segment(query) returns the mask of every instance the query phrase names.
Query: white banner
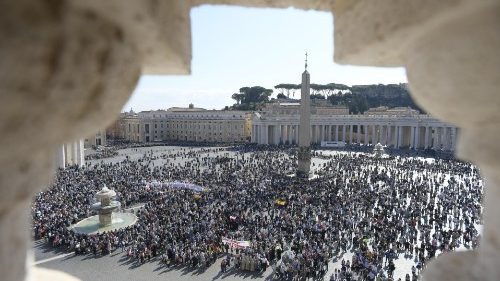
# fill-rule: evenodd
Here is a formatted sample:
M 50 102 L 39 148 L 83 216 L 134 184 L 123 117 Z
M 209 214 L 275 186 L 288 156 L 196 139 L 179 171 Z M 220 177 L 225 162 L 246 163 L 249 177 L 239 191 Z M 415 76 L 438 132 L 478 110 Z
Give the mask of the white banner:
M 232 248 L 243 248 L 250 247 L 250 241 L 239 241 L 231 239 L 224 237 L 222 238 L 222 242 L 223 244 L 227 244 Z

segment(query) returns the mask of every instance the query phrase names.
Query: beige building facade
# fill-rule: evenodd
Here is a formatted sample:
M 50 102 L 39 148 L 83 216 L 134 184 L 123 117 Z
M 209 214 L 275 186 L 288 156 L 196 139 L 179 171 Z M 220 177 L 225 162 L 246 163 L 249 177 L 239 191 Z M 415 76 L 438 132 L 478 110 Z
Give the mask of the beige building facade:
M 311 144 L 319 144 L 323 141 L 341 141 L 347 144 L 356 144 L 373 145 L 379 142 L 383 145 L 396 148 L 429 149 L 451 151 L 455 150 L 458 131 L 457 127 L 425 114 L 420 114 L 416 110 L 408 108 L 377 108 L 369 110 L 364 114 L 354 115 L 348 114 L 348 107 L 338 106 L 328 106 L 322 103 L 312 101 L 311 108 L 311 125 L 310 129 L 311 139 Z M 299 103 L 295 102 L 277 102 L 268 106 L 262 111 L 254 115 L 252 137 L 251 142 L 259 144 L 298 144 L 299 121 L 300 117 L 298 113 Z
M 120 137 L 125 140 L 133 142 L 148 143 L 171 141 L 205 142 L 238 143 L 248 142 L 250 140 L 251 130 L 252 113 L 242 111 L 208 110 L 200 108 L 195 108 L 192 104 L 186 108 L 173 107 L 167 110 L 144 111 L 137 113 L 132 112 L 122 113 L 118 122 L 120 129 Z
M 107 139 L 106 130 L 104 129 L 100 129 L 96 133 L 89 136 L 84 139 L 84 146 L 85 148 L 101 146 L 106 146 L 107 144 Z

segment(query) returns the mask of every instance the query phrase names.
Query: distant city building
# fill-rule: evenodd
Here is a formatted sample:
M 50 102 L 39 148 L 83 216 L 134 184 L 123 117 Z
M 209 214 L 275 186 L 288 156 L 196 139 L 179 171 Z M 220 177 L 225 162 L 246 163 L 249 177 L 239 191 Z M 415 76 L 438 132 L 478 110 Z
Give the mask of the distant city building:
M 100 146 L 104 146 L 107 144 L 106 139 L 107 141 L 106 130 L 101 129 L 96 133 L 84 139 L 84 146 L 85 148 L 92 147 Z
M 319 144 L 323 141 L 342 141 L 348 144 L 356 143 L 374 145 L 379 142 L 383 145 L 399 148 L 446 150 L 450 151 L 455 150 L 458 129 L 453 125 L 444 122 L 425 114 L 421 114 L 416 110 L 409 108 L 391 108 L 383 107 L 373 108 L 362 114 L 354 115 L 349 113 L 348 108 L 344 106 L 336 106 L 328 105 L 328 101 L 311 99 L 311 144 Z M 298 144 L 299 114 L 299 100 L 276 100 L 275 102 L 264 107 L 262 111 L 255 113 L 252 122 L 252 133 L 251 142 L 261 144 Z
M 128 141 L 145 143 L 169 141 L 215 142 L 247 142 L 250 140 L 251 132 L 252 113 L 244 111 L 208 110 L 201 108 L 197 108 L 191 103 L 188 108 L 174 107 L 164 110 L 144 111 L 137 113 L 132 111 L 121 114 L 118 121 L 113 126 L 112 130 L 118 129 L 120 138 Z

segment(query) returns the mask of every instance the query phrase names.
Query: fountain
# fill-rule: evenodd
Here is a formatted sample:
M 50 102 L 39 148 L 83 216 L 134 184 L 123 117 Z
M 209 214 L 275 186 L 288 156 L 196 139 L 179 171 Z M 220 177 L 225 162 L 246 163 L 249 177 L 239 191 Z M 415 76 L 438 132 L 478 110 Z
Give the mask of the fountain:
M 377 143 L 374 148 L 373 153 L 374 157 L 377 158 L 382 158 L 384 154 L 385 151 L 384 150 L 383 146 L 379 143 Z
M 116 200 L 112 200 L 116 195 L 116 191 L 108 189 L 106 185 L 96 194 L 97 199 L 101 202 L 97 202 L 92 205 L 92 209 L 96 210 L 98 214 L 100 227 L 108 226 L 112 224 L 112 212 L 120 207 L 120 203 Z
M 84 219 L 75 224 L 70 226 L 69 229 L 77 233 L 86 234 L 92 234 L 101 233 L 107 231 L 111 231 L 127 227 L 134 224 L 137 220 L 136 214 L 130 213 L 114 212 L 121 207 L 121 203 L 113 199 L 116 197 L 116 191 L 109 189 L 105 184 L 102 189 L 96 193 L 97 202 L 92 205 L 92 209 L 96 211 L 98 214 Z

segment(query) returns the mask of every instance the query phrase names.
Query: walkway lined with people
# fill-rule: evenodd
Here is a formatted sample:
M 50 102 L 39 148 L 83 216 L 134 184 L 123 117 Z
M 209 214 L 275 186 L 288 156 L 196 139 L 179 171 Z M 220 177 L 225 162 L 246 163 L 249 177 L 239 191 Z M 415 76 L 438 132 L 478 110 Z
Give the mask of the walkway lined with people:
M 140 158 L 122 157 L 120 162 L 93 161 L 82 168 L 74 166 L 58 172 L 54 184 L 47 190 L 37 195 L 32 208 L 33 220 L 33 234 L 36 239 L 44 239 L 52 246 L 79 254 L 99 256 L 119 251 L 138 264 L 160 259 L 166 266 L 180 265 L 195 267 L 206 267 L 220 261 L 221 271 L 266 271 L 267 267 L 273 267 L 273 278 L 285 280 L 300 280 L 324 278 L 334 280 L 414 280 L 428 260 L 443 252 L 477 247 L 481 217 L 482 183 L 477 168 L 465 162 L 440 159 L 427 160 L 403 157 L 394 157 L 379 160 L 362 153 L 325 153 L 312 158 L 319 175 L 308 181 L 291 176 L 296 168 L 295 150 L 284 147 L 242 146 L 229 148 L 166 148 L 158 152 L 152 148 L 134 148 L 136 154 L 144 152 Z M 138 223 L 125 229 L 91 236 L 75 234 L 66 227 L 92 214 L 90 209 L 95 192 L 105 184 L 115 190 L 123 208 L 144 202 L 145 206 L 137 211 Z M 156 182 L 188 182 L 207 188 L 202 192 L 170 188 L 166 185 L 151 185 L 146 183 Z M 222 241 L 248 241 L 250 246 L 232 248 Z M 412 267 L 398 268 L 401 260 L 412 261 Z

